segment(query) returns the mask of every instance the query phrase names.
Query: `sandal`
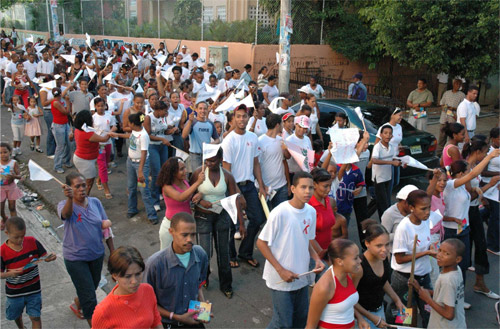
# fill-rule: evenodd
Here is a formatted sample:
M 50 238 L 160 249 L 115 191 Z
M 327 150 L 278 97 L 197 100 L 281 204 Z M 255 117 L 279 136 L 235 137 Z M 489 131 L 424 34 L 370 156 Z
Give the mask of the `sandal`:
M 104 190 L 104 188 L 102 184 L 98 183 L 96 183 L 96 185 L 99 191 L 100 190 Z
M 43 153 L 43 150 L 40 148 L 38 147 L 34 150 L 39 153 Z
M 75 303 L 73 303 L 69 306 L 70 308 L 76 316 L 80 319 L 85 319 L 83 315 L 81 310 L 78 309 Z
M 107 198 L 108 200 L 113 198 L 112 194 L 110 193 L 106 193 L 105 196 L 106 200 Z
M 260 265 L 260 263 L 255 259 L 248 259 L 238 256 L 238 257 L 247 263 L 251 266 L 255 268 L 259 267 Z
M 230 267 L 233 268 L 239 268 L 240 266 L 238 262 L 238 261 L 233 260 L 235 261 L 230 261 Z
M 233 292 L 232 290 L 228 290 L 226 291 L 222 291 L 222 293 L 227 297 L 225 298 L 231 299 L 233 296 Z

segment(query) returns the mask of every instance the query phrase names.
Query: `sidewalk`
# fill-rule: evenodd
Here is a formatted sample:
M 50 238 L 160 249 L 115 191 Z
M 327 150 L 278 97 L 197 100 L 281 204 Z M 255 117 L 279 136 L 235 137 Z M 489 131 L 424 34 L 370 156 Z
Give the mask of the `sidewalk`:
M 69 307 L 76 295 L 73 285 L 65 267 L 62 255 L 62 246 L 42 225 L 32 212 L 18 199 L 17 204 L 18 215 L 25 220 L 27 227 L 26 235 L 35 237 L 44 246 L 48 253 L 53 252 L 58 256 L 55 261 L 48 263 L 43 262 L 39 264 L 39 268 L 42 288 L 42 326 L 46 328 L 77 328 L 88 329 L 88 325 L 86 321 L 77 318 Z M 1 328 L 16 329 L 17 327 L 14 321 L 7 321 L 5 318 L 5 283 L 2 279 L 1 316 Z M 23 318 L 24 324 L 27 328 L 31 328 L 31 321 L 25 312 Z M 103 299 L 107 294 L 101 289 L 97 289 L 97 296 L 99 301 Z M 1 243 L 5 243 L 6 236 L 2 231 L 1 236 Z

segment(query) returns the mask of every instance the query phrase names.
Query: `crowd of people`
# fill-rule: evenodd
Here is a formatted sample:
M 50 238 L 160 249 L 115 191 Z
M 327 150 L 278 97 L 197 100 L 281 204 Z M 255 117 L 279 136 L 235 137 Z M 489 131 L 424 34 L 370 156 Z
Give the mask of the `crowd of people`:
M 5 82 L 1 102 L 11 112 L 12 142 L 0 144 L 2 227 L 9 239 L 1 246 L 2 279 L 6 279 L 6 317 L 23 329 L 22 314 L 25 307 L 34 327 L 41 327 L 41 292 L 37 262 L 55 260 L 34 237 L 25 237 L 26 225 L 16 212 L 15 201 L 23 195 L 14 181 L 21 178 L 16 156 L 22 154 L 21 145 L 25 136 L 30 137 L 30 151 L 44 153 L 53 160 L 52 173 L 67 174 L 63 190 L 65 199 L 57 205 L 58 215 L 64 224 L 63 259 L 77 295 L 70 307 L 77 317 L 87 320 L 92 328 L 204 328 L 206 321 L 197 320 L 198 311 L 190 308 L 190 301 L 206 302 L 203 289 L 209 286 L 211 257 L 216 253 L 219 289 L 229 300 L 233 295 L 232 269 L 242 266 L 260 267 L 253 253 L 256 246 L 265 259 L 263 278 L 272 295 L 273 315 L 268 328 L 354 328 L 382 328 L 395 321 L 409 303 L 417 306 L 423 328 L 466 328 L 465 310 L 472 306 L 464 301 L 466 271 L 475 272 L 473 291 L 495 300 L 500 297 L 487 287 L 484 276 L 489 274 L 488 253 L 500 256 L 498 191 L 500 178 L 499 126 L 492 128 L 488 136 L 475 135 L 478 88 L 472 85 L 462 94 L 458 79 L 439 101 L 443 107 L 440 166 L 429 173 L 429 183 L 425 191 L 413 185 L 400 186 L 400 168 L 406 166 L 397 157 L 404 133 L 400 124 L 404 114 L 400 108 L 392 109 L 377 134 L 373 148 L 369 149 L 370 134 L 361 130 L 355 148 L 358 163 L 338 163 L 332 155 L 332 144 L 326 145 L 319 124 L 321 113 L 316 101 L 326 95 L 315 77 L 297 92 L 301 101 L 297 113 L 291 107 L 295 95 L 278 91 L 272 67 L 262 67 L 254 80 L 250 63 L 241 70 L 233 69 L 227 61 L 219 69 L 182 46 L 170 53 L 163 42 L 158 47 L 96 43 L 80 46 L 71 43 L 40 40 L 17 45 L 3 39 L 0 54 L 0 71 Z M 112 226 L 100 198 L 113 199 L 108 177 L 126 156 L 127 218 L 137 217 L 139 193 L 149 222 L 159 225 L 160 250 L 144 261 L 139 251 L 131 245 L 114 248 Z M 419 80 L 418 87 L 407 99 L 414 125 L 425 129 L 426 110 L 434 101 L 424 79 Z M 100 304 L 95 297 L 105 257 L 105 241 L 109 251 L 108 270 L 117 285 Z M 347 98 L 365 101 L 368 94 L 360 73 L 355 74 Z M 315 152 L 308 173 L 292 154 L 291 146 Z M 368 218 L 367 207 L 370 190 L 374 191 L 380 220 Z M 335 114 L 334 128 L 345 129 L 349 123 L 344 112 Z M 236 195 L 235 219 L 220 200 Z M 219 146 L 214 153 L 205 158 L 206 144 Z M 354 210 L 357 232 L 347 230 Z M 408 289 L 414 289 L 413 299 L 408 301 Z M 357 234 L 361 246 L 350 240 Z M 393 190 L 397 190 L 396 203 L 392 204 Z M 42 137 L 47 140 L 44 151 L 40 143 Z M 369 169 L 372 181 L 364 180 Z

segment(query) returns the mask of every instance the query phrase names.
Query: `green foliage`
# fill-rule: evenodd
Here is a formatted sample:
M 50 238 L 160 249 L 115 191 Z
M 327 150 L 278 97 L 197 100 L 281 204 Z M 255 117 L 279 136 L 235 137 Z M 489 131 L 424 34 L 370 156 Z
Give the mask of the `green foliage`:
M 427 67 L 434 72 L 448 72 L 451 76 L 458 75 L 471 79 L 479 79 L 484 77 L 494 70 L 498 69 L 498 38 L 499 22 L 498 18 L 499 4 L 498 0 L 470 1 L 450 0 L 446 1 L 434 0 L 423 1 L 413 0 L 401 1 L 377 0 L 368 2 L 365 7 L 359 11 L 362 16 L 368 19 L 372 30 L 376 36 L 376 42 L 383 47 L 386 54 L 392 56 L 401 64 L 413 67 Z
M 185 27 L 191 25 L 196 25 L 200 26 L 201 21 L 202 5 L 200 0 L 177 0 L 175 4 L 174 13 L 174 18 L 175 16 L 174 22 L 182 27 Z
M 255 39 L 255 22 L 252 20 L 248 20 L 229 22 L 224 22 L 219 20 L 215 20 L 210 24 L 208 28 L 208 32 L 205 38 L 206 40 L 221 41 L 225 41 L 230 40 L 233 42 L 254 43 Z

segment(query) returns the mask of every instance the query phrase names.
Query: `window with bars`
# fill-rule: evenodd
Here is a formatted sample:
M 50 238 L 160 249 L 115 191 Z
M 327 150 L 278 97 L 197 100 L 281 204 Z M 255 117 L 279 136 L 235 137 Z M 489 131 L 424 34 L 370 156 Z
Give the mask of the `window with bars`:
M 217 19 L 221 20 L 222 21 L 226 21 L 227 19 L 226 10 L 226 6 L 218 6 L 216 7 L 217 11 Z
M 267 13 L 264 9 L 260 7 L 258 13 L 257 12 L 257 7 L 255 6 L 249 6 L 248 15 L 248 19 L 253 20 L 255 20 L 257 15 L 258 22 L 262 24 L 265 27 L 269 27 L 272 23 L 271 19 Z
M 214 19 L 214 12 L 213 7 L 204 7 L 203 10 L 203 22 L 204 24 L 208 24 L 212 22 Z

